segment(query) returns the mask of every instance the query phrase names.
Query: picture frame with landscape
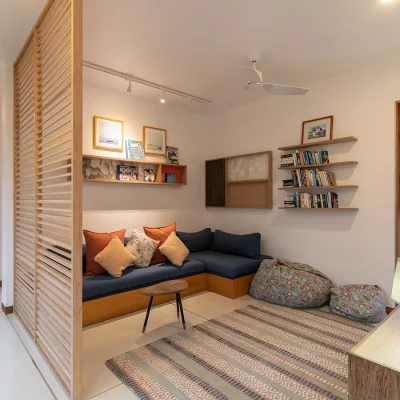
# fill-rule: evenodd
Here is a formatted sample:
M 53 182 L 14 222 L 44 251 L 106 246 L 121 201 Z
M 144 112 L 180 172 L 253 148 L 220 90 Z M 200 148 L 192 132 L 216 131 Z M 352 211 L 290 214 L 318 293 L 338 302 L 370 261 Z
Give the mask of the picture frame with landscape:
M 167 130 L 160 128 L 153 127 L 147 126 L 143 126 L 143 140 L 144 150 L 145 154 L 151 155 L 162 156 L 166 156 L 167 138 Z
M 124 121 L 114 119 L 105 117 L 98 116 L 94 116 L 93 148 L 103 150 L 117 152 L 123 152 L 124 136 Z
M 317 142 L 323 141 L 332 140 L 333 136 L 333 116 L 329 116 L 310 120 L 302 122 L 302 133 L 301 144 L 306 144 L 308 143 L 313 144 Z

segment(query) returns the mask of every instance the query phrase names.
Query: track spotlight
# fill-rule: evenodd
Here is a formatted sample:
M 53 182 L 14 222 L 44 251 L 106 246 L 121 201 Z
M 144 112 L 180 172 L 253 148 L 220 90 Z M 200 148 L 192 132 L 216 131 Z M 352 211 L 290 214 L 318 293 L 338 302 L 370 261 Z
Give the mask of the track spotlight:
M 131 93 L 132 91 L 132 81 L 129 80 L 128 88 L 127 89 L 127 93 Z
M 188 104 L 187 102 L 186 107 L 187 109 L 191 109 L 193 99 L 191 98 L 190 97 Z
M 164 104 L 166 103 L 165 95 L 165 91 L 163 91 L 162 96 L 160 100 L 161 103 Z

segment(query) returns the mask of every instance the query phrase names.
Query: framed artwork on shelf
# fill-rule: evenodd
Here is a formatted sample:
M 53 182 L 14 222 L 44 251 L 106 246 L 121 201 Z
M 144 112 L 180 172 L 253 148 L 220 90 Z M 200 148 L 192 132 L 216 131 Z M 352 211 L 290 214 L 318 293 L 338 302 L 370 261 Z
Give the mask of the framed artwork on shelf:
M 333 116 L 325 117 L 302 122 L 302 139 L 301 144 L 314 143 L 321 141 L 331 140 L 333 136 Z
M 119 120 L 103 117 L 98 116 L 94 116 L 94 125 L 93 144 L 93 148 L 102 150 L 118 152 L 123 152 L 124 134 L 124 122 Z
M 145 154 L 153 155 L 166 156 L 167 138 L 167 130 L 159 128 L 144 126 L 143 129 L 143 140 L 144 150 Z
M 167 146 L 167 160 L 168 164 L 175 165 L 179 165 L 178 150 L 178 148 L 169 146 Z

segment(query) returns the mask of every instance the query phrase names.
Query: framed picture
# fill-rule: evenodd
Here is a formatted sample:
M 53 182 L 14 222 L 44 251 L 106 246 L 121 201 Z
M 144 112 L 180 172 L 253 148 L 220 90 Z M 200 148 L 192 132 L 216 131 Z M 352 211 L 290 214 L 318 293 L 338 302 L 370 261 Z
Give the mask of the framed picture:
M 307 121 L 304 121 L 302 125 L 302 139 L 301 144 L 313 143 L 321 141 L 331 140 L 333 132 L 333 116 L 325 117 Z
M 124 134 L 124 122 L 122 121 L 104 117 L 96 116 L 94 118 L 94 126 L 93 147 L 97 149 L 118 152 L 123 152 Z
M 167 137 L 167 130 L 153 127 L 145 126 L 143 128 L 143 140 L 144 150 L 145 154 L 154 155 L 159 155 L 164 156 L 166 155 Z

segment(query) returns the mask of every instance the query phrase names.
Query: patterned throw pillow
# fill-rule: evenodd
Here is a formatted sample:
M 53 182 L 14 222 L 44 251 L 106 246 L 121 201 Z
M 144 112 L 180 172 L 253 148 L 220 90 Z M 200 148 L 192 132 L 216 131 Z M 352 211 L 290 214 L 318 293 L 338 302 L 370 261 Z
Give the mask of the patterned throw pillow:
M 143 232 L 133 227 L 130 238 L 127 244 L 127 249 L 136 257 L 136 261 L 134 263 L 136 266 L 141 268 L 148 267 L 155 251 L 159 245 L 159 241 L 154 240 L 149 237 Z
M 331 288 L 331 293 L 330 312 L 347 317 L 361 322 L 370 323 L 377 323 L 382 321 L 386 316 L 386 309 L 383 291 L 378 286 L 372 285 L 349 285 Z
M 329 300 L 330 292 L 332 285 L 329 279 L 324 275 L 310 266 L 309 265 L 275 259 L 263 260 L 251 284 L 250 293 L 255 298 L 273 303 L 295 308 L 309 308 L 321 306 Z

